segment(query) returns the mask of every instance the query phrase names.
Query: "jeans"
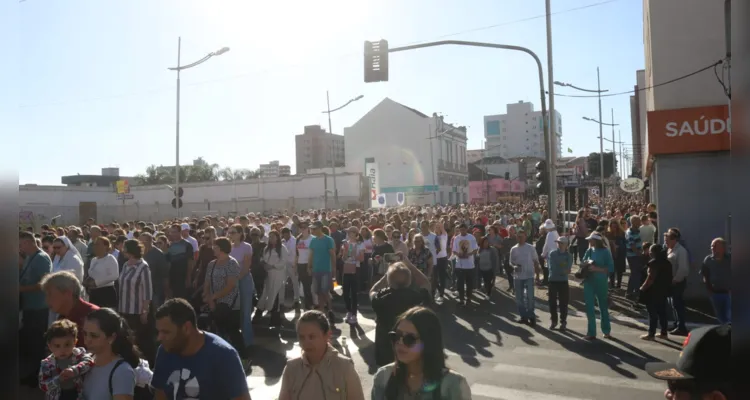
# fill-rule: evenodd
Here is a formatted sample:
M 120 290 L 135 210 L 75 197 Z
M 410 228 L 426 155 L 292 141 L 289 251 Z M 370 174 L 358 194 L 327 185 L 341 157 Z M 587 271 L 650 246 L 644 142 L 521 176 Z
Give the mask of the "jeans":
M 627 260 L 630 271 L 630 276 L 629 280 L 626 294 L 631 295 L 636 295 L 639 291 L 639 289 L 642 283 L 642 273 L 643 267 L 642 258 L 639 256 L 628 256 Z
M 514 290 L 513 268 L 510 264 L 510 262 L 509 253 L 507 253 L 503 255 L 503 268 L 507 279 L 509 284 L 509 290 Z
M 548 287 L 549 306 L 551 318 L 551 322 L 555 325 L 558 321 L 558 303 L 559 307 L 560 321 L 565 325 L 567 317 L 569 300 L 569 285 L 568 281 L 550 281 Z
M 297 264 L 297 272 L 299 280 L 302 284 L 302 295 L 304 299 L 304 307 L 307 309 L 311 309 L 313 306 L 312 283 L 312 276 L 308 272 L 307 264 Z
M 441 258 L 437 258 L 437 263 L 434 271 L 435 281 L 435 285 L 432 285 L 437 289 L 437 293 L 442 297 L 444 296 L 446 286 L 448 278 L 447 272 L 448 266 L 448 260 L 446 256 Z
M 587 318 L 588 322 L 587 331 L 587 336 L 596 336 L 596 321 L 595 306 L 598 302 L 601 318 L 601 329 L 604 335 L 610 334 L 611 330 L 610 318 L 608 310 L 608 280 L 607 274 L 598 272 L 592 272 L 584 282 L 584 298 Z
M 465 300 L 470 301 L 473 289 L 473 285 L 475 280 L 474 274 L 475 270 L 473 269 L 467 269 L 456 268 L 454 271 L 456 275 L 458 288 L 457 288 L 459 296 L 459 301 L 463 302 Z
M 524 319 L 535 320 L 536 317 L 534 313 L 535 306 L 534 289 L 534 278 L 520 279 L 514 277 L 515 297 L 518 308 L 519 316 Z
M 678 329 L 683 330 L 687 330 L 685 316 L 685 305 L 683 295 L 686 288 L 687 279 L 682 280 L 684 281 L 672 285 L 670 299 L 670 303 L 677 326 Z
M 244 358 L 246 354 L 246 347 L 248 344 L 243 341 L 243 336 L 240 332 L 240 310 L 231 310 L 226 320 L 213 319 L 216 326 L 218 335 L 229 342 L 237 352 L 240 357 Z
M 346 273 L 342 277 L 343 296 L 346 308 L 349 313 L 357 314 L 358 308 L 358 284 L 357 279 L 358 275 Z
M 649 317 L 649 321 L 648 336 L 655 336 L 657 328 L 657 323 L 660 325 L 662 333 L 668 333 L 668 325 L 666 311 L 666 297 L 662 297 L 658 299 L 651 300 L 646 304 Z
M 371 257 L 371 253 L 365 253 L 363 261 L 360 264 L 360 268 L 358 269 L 359 275 L 359 287 L 361 291 L 369 292 L 372 285 L 371 281 L 372 277 L 372 267 L 369 261 Z
M 720 324 L 726 324 L 731 323 L 731 295 L 728 293 L 715 293 L 711 295 L 711 299 L 714 307 L 716 317 Z
M 252 275 L 248 273 L 247 275 L 239 280 L 240 302 L 240 326 L 245 347 L 254 344 L 254 335 L 252 325 L 252 320 L 251 315 L 253 311 L 253 301 L 255 294 L 255 286 Z

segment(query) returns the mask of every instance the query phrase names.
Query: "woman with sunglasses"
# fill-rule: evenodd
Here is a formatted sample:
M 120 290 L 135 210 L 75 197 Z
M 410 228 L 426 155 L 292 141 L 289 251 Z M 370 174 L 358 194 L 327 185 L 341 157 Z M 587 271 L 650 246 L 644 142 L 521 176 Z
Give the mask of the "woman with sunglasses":
M 379 369 L 373 379 L 372 400 L 398 400 L 406 398 L 418 399 L 463 400 L 471 400 L 471 392 L 465 377 L 446 367 L 441 325 L 438 316 L 428 308 L 417 306 L 406 311 L 397 321 L 393 330 L 388 334 L 393 344 L 396 361 Z

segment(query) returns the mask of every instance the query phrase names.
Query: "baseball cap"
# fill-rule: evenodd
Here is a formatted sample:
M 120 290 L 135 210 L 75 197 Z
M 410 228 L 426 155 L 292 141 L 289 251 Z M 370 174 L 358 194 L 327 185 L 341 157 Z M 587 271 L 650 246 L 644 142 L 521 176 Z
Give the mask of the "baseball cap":
M 590 236 L 586 237 L 585 240 L 602 240 L 602 236 L 598 233 L 597 232 L 593 232 Z
M 698 328 L 691 331 L 683 343 L 683 349 L 680 353 L 675 363 L 654 362 L 645 364 L 645 371 L 655 379 L 672 381 L 685 380 L 716 381 L 726 379 L 733 373 L 730 362 L 731 350 L 731 325 L 719 325 Z
M 182 223 L 181 225 L 181 229 L 182 231 L 189 230 L 190 230 L 190 228 L 189 224 L 185 223 Z
M 569 243 L 569 238 L 566 236 L 559 236 L 555 241 L 555 242 L 560 243 L 566 245 L 570 244 Z

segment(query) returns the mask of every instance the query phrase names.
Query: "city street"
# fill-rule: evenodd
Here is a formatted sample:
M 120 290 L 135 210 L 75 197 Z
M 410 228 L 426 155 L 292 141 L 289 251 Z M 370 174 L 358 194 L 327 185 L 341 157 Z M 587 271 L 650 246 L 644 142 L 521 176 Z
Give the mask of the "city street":
M 491 301 L 476 293 L 474 305 L 468 308 L 457 307 L 452 299 L 437 307 L 443 322 L 443 333 L 449 366 L 466 376 L 472 389 L 473 399 L 520 399 L 545 400 L 662 398 L 666 386 L 652 379 L 642 370 L 646 362 L 662 360 L 668 361 L 676 358 L 684 338 L 676 336 L 665 341 L 645 342 L 638 338 L 646 329 L 637 319 L 612 312 L 613 340 L 599 339 L 593 342 L 582 340 L 586 327 L 585 314 L 571 307 L 567 332 L 550 331 L 546 304 L 537 303 L 539 322 L 535 328 L 516 323 L 516 311 L 515 302 L 506 291 L 496 290 Z M 280 377 L 286 358 L 299 355 L 291 322 L 282 330 L 280 339 L 272 339 L 259 330 L 258 335 L 259 352 L 248 382 L 254 399 L 273 399 L 278 394 Z M 359 320 L 364 336 L 358 339 L 345 323 L 336 324 L 343 329 L 334 344 L 353 359 L 362 380 L 367 397 L 372 386 L 374 325 L 372 311 L 366 306 L 361 306 Z M 507 281 L 498 277 L 497 288 L 507 288 Z M 294 312 L 287 314 L 287 319 L 293 320 Z

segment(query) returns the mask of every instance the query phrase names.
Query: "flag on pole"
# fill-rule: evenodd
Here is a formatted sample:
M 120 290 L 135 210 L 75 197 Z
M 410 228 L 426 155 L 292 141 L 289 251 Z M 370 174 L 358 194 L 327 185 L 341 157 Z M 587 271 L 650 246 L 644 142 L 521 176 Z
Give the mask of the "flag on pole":
M 568 153 L 573 153 L 573 150 L 571 148 L 567 148 Z

